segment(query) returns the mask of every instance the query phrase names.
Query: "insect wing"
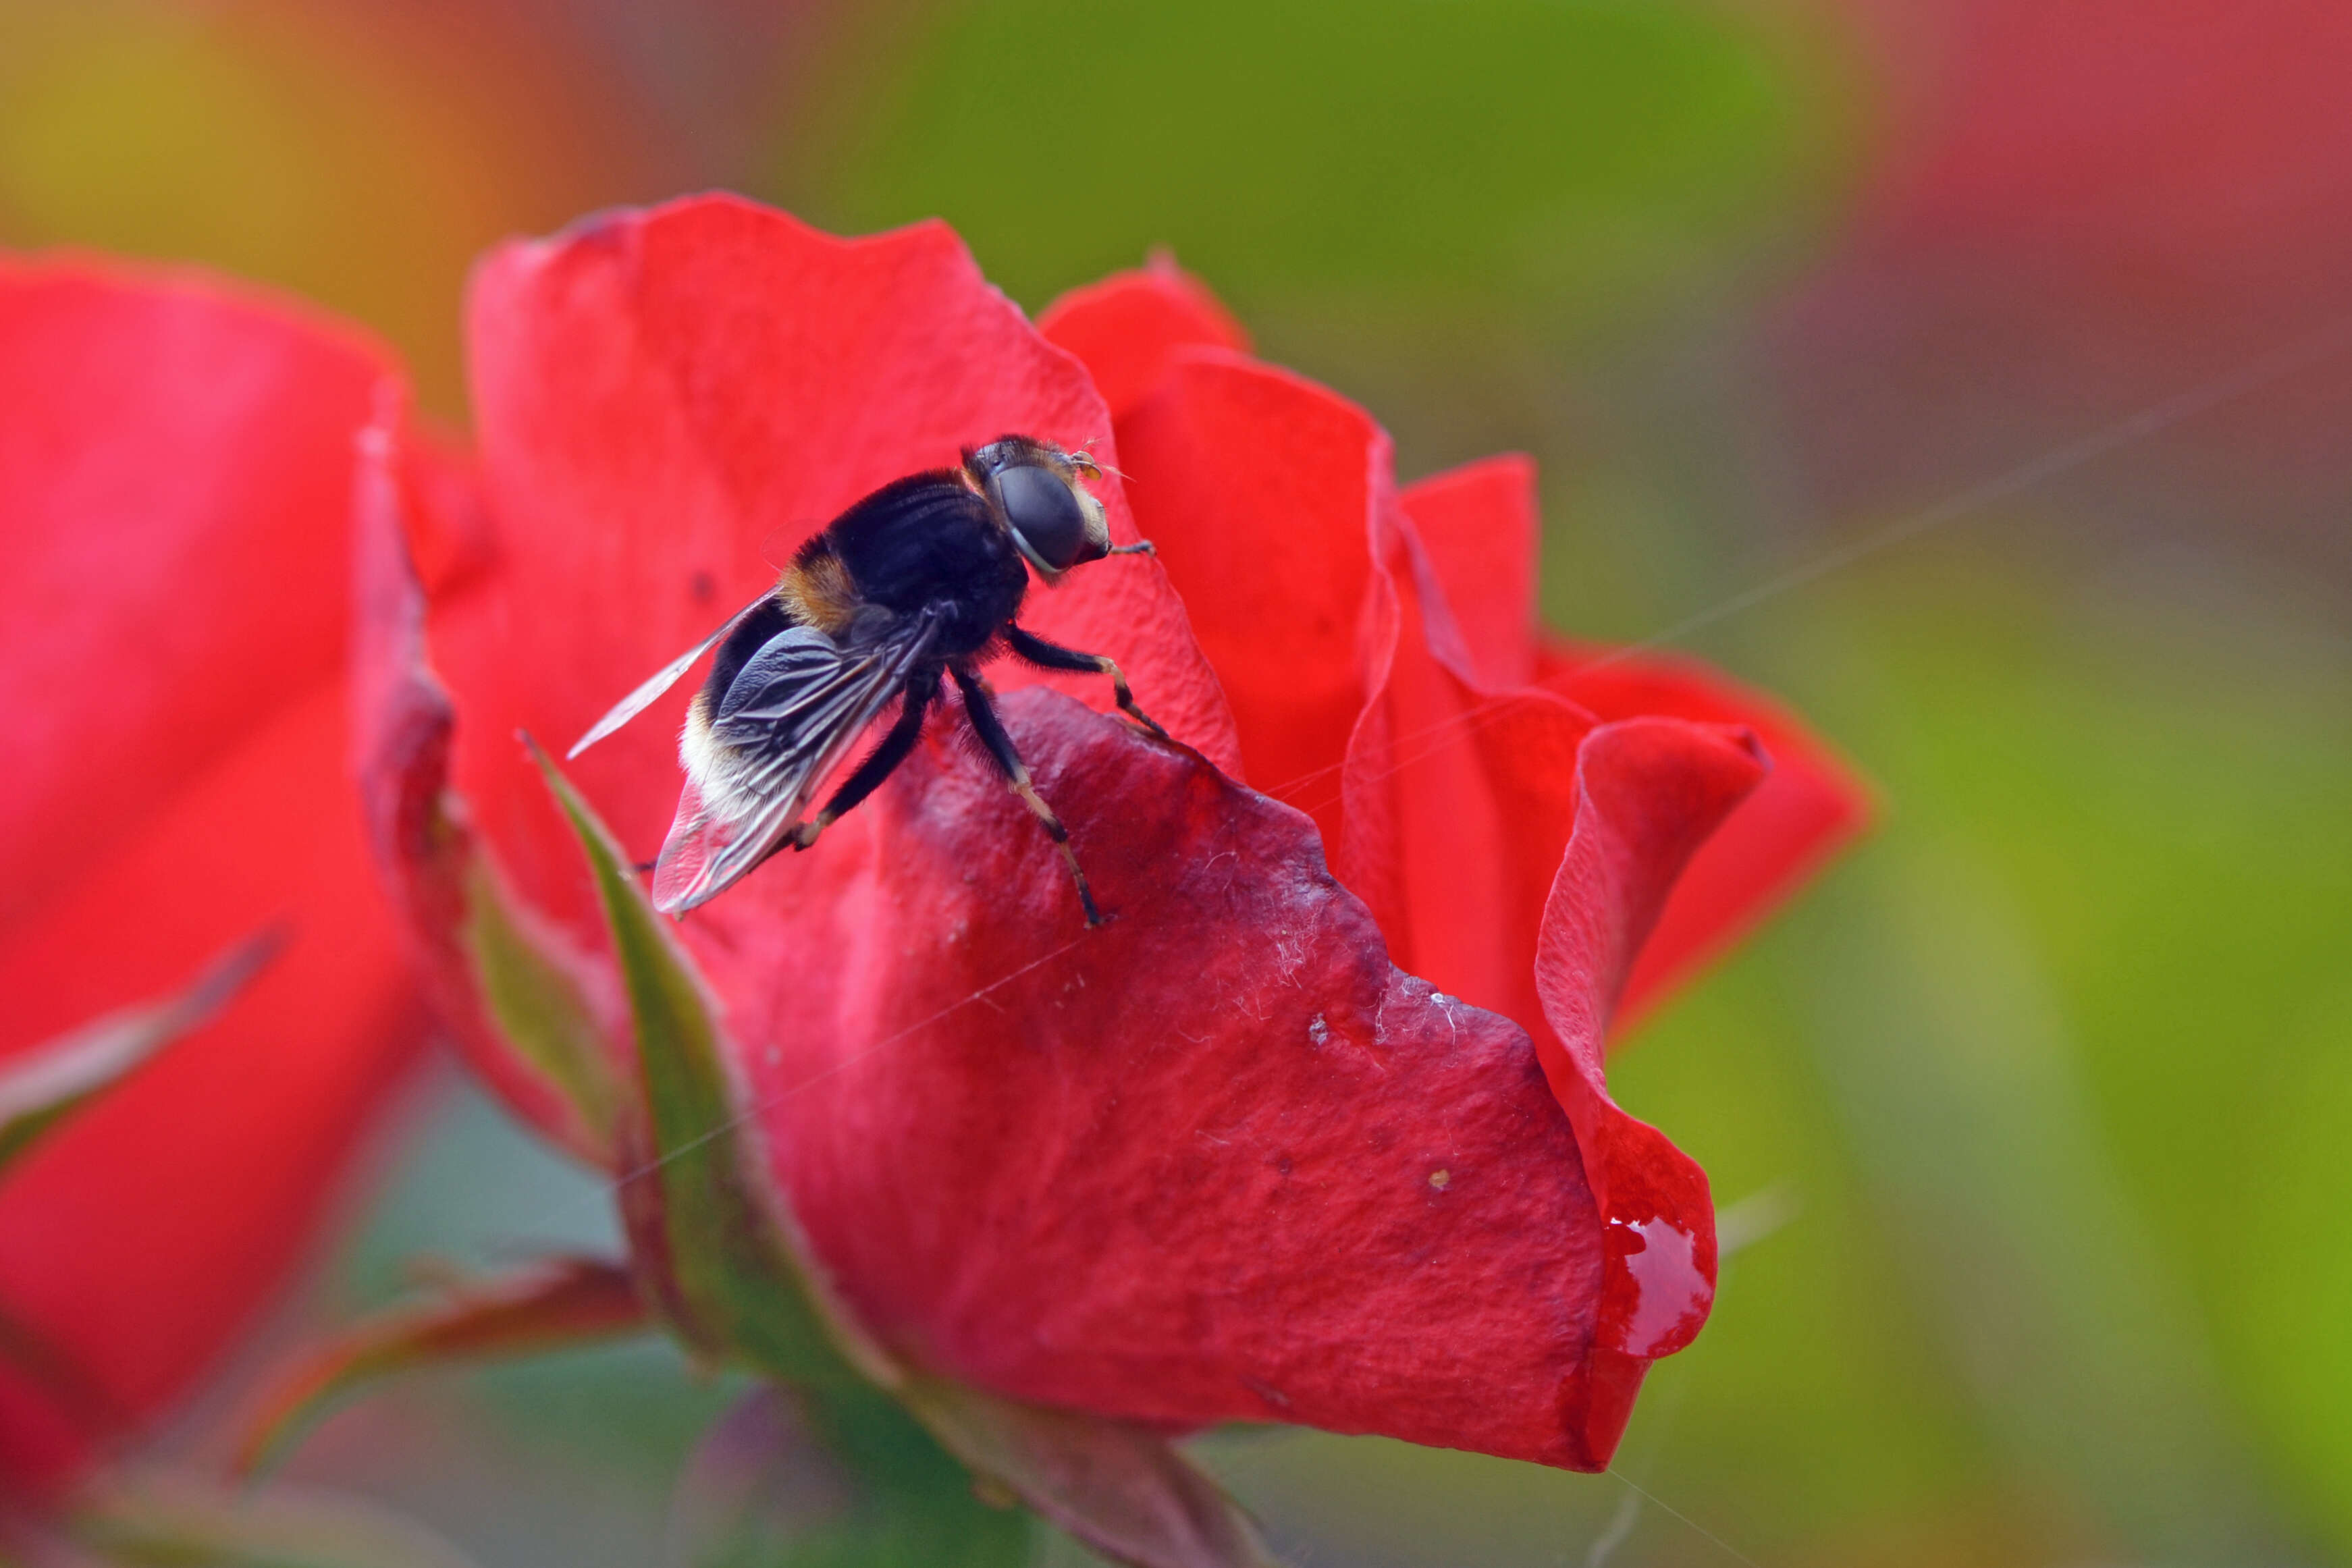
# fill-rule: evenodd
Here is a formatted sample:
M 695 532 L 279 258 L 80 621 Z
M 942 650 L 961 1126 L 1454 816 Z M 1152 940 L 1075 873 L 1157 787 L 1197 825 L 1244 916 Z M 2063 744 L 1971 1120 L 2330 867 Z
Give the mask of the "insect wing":
M 710 724 L 726 761 L 700 788 L 689 781 L 656 863 L 653 887 L 655 904 L 666 913 L 681 914 L 715 897 L 782 846 L 822 783 L 845 757 L 866 727 L 900 691 L 936 638 L 938 620 L 926 613 L 908 618 L 871 644 L 844 650 L 814 628 L 794 626 L 771 639 L 736 677 Z
M 629 722 L 677 681 L 700 658 L 726 637 L 738 624 L 770 597 L 766 592 L 738 612 L 703 641 L 642 684 L 611 709 L 568 750 L 566 759 L 570 761 Z

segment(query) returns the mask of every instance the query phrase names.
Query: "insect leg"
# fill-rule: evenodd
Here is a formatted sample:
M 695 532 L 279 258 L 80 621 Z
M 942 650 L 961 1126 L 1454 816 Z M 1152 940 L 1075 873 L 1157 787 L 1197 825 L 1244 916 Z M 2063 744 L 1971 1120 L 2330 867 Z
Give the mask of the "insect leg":
M 808 849 L 825 828 L 862 801 L 904 761 L 918 742 L 928 710 L 940 690 L 940 677 L 937 668 L 926 668 L 910 674 L 904 690 L 900 713 L 885 737 L 840 787 L 816 816 L 797 825 L 788 840 L 795 850 Z
M 1085 875 L 1069 843 L 1066 828 L 1035 789 L 1025 767 L 989 699 L 986 687 L 977 675 L 959 667 L 951 671 L 964 699 L 968 717 L 986 749 L 1006 777 L 1012 789 L 1023 800 L 1057 846 L 1075 882 L 1089 928 L 1103 924 Z
M 1015 624 L 1006 626 L 1004 634 L 1008 649 L 1017 657 L 1043 668 L 1077 673 L 1098 673 L 1111 679 L 1119 708 L 1161 740 L 1170 738 L 1165 730 L 1139 706 L 1124 676 L 1116 663 L 1106 656 L 1083 653 L 1051 643 Z

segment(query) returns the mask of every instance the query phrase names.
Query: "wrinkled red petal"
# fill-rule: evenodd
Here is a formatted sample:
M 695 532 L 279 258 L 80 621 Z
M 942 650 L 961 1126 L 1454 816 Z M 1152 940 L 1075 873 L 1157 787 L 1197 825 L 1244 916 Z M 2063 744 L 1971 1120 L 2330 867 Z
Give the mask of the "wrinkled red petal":
M 1432 515 L 1444 544 L 1425 549 L 1394 504 L 1387 437 L 1361 409 L 1300 377 L 1226 353 L 1192 349 L 1177 353 L 1157 393 L 1120 424 L 1140 525 L 1153 534 L 1232 703 L 1252 781 L 1314 817 L 1342 881 L 1372 909 L 1397 963 L 1452 993 L 1517 1019 L 1538 1019 L 1532 966 L 1538 922 L 1574 814 L 1567 784 L 1591 716 L 1541 691 L 1488 696 L 1462 678 L 1477 664 L 1466 632 L 1475 616 L 1453 612 L 1436 580 L 1449 570 L 1483 622 L 1508 617 L 1509 630 L 1481 629 L 1481 646 L 1498 670 L 1529 660 L 1532 516 L 1521 465 L 1503 459 L 1416 487 L 1412 497 Z M 1515 583 L 1505 549 L 1522 556 Z
M 1023 694 L 1006 703 L 1008 721 L 1113 918 L 1089 932 L 1052 846 L 977 758 L 934 737 L 908 765 L 908 779 L 778 876 L 752 879 L 685 924 L 690 946 L 722 997 L 779 1172 L 814 1244 L 866 1325 L 913 1360 L 1013 1396 L 1181 1427 L 1234 1418 L 1286 1420 L 1590 1468 L 1605 1462 L 1622 1413 L 1587 1385 L 1586 1350 L 1604 1290 L 1603 1239 L 1570 1128 L 1523 1030 L 1391 967 L 1367 911 L 1328 876 L 1308 822 L 1170 749 L 1047 695 Z
M 1607 721 L 1658 715 L 1747 728 L 1757 735 L 1772 762 L 1772 772 L 1692 857 L 1627 978 L 1620 1020 L 1632 1021 L 1748 933 L 1866 829 L 1872 813 L 1871 794 L 1845 763 L 1784 707 L 1690 659 L 1582 646 L 1552 639 L 1538 652 L 1538 682 Z
M 1246 333 L 1202 283 L 1162 257 L 1144 269 L 1119 273 L 1061 296 L 1040 315 L 1036 325 L 1044 337 L 1082 361 L 1114 419 L 1122 419 L 1159 387 L 1181 350 L 1197 347 L 1247 352 L 1250 346 Z
M 58 1481 L 90 1448 L 170 1399 L 215 1357 L 294 1262 L 363 1123 L 411 1045 L 396 936 L 379 900 L 347 789 L 341 687 L 352 442 L 385 370 L 371 350 L 282 308 L 191 279 L 155 280 L 70 263 L 0 265 L 0 609 L 12 627 L 0 673 L 14 742 L 0 796 L 0 1055 L 21 1049 L 138 998 L 174 988 L 231 942 L 281 924 L 288 946 L 220 1014 L 46 1138 L 0 1186 L 0 1318 L 48 1345 L 92 1397 L 62 1398 L 56 1385 L 13 1371 L 0 1373 L 0 1479 L 17 1487 Z
M 614 701 L 772 583 L 761 547 L 780 530 L 786 548 L 884 481 L 956 460 L 958 447 L 1016 430 L 1074 445 L 1093 440 L 1106 466 L 1118 466 L 1107 411 L 1077 362 L 1045 342 L 979 272 L 953 234 L 935 223 L 864 240 L 843 241 L 733 197 L 709 196 L 600 219 L 549 241 L 497 250 L 477 273 L 468 310 L 474 397 L 493 521 L 485 592 L 434 604 L 431 646 L 458 707 L 454 777 L 523 890 L 537 903 L 586 927 L 587 891 L 568 841 L 512 742 L 518 728 L 565 746 Z M 1229 763 L 1235 754 L 1223 697 L 1187 632 L 1184 608 L 1151 559 L 1120 558 L 1075 572 L 1063 589 L 1034 593 L 1024 621 L 1045 635 L 1118 659 L 1141 702 L 1171 730 Z M 577 778 L 636 854 L 650 852 L 669 819 L 678 780 L 672 743 L 684 688 L 581 761 Z M 1047 679 L 1108 706 L 1106 682 L 1037 675 L 1001 664 L 992 676 L 1008 687 Z M 1100 485 L 1117 538 L 1134 538 L 1118 485 Z

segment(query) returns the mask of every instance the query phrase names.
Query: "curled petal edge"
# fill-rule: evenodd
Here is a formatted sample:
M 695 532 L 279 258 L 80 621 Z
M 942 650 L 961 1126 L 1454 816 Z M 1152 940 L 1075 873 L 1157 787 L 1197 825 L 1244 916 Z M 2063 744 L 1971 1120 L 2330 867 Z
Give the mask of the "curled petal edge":
M 1604 1059 L 1606 1031 L 1623 983 L 1681 868 L 1720 822 L 1766 776 L 1770 763 L 1751 732 L 1672 719 L 1636 719 L 1596 727 L 1580 747 L 1574 828 L 1546 907 L 1538 941 L 1537 985 L 1549 1030 L 1536 1031 L 1538 1059 L 1574 1129 L 1605 1226 L 1607 1260 L 1593 1345 L 1591 1396 L 1596 1406 L 1621 1399 L 1626 1415 L 1648 1362 L 1687 1346 L 1713 1304 L 1717 1258 L 1713 1208 L 1705 1173 L 1656 1129 L 1622 1112 L 1607 1092 Z
M 419 473 L 432 459 L 408 438 L 405 389 L 388 382 L 380 392 L 376 417 L 362 434 L 355 497 L 354 767 L 379 872 L 401 913 L 423 987 L 470 1063 L 518 1114 L 583 1161 L 608 1170 L 619 1164 L 619 1119 L 628 1097 L 617 1023 L 618 1002 L 593 963 L 515 892 L 471 827 L 463 800 L 449 786 L 453 712 L 450 697 L 430 667 L 425 633 L 425 599 L 408 540 L 437 538 L 450 530 L 433 522 L 429 477 L 446 493 L 461 476 Z

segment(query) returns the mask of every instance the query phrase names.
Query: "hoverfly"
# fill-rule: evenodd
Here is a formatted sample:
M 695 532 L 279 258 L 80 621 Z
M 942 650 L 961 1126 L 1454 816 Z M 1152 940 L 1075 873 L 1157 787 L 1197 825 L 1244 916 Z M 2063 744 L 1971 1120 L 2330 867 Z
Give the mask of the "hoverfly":
M 951 678 L 982 747 L 1061 852 L 1091 927 L 1102 920 L 1061 821 L 1040 796 L 993 706 L 977 667 L 1001 651 L 1048 670 L 1101 674 L 1111 679 L 1120 709 L 1163 740 L 1167 734 L 1142 711 L 1112 659 L 1060 646 L 1017 625 L 1031 568 L 1050 586 L 1074 567 L 1112 555 L 1150 553 L 1150 543 L 1112 546 L 1101 504 L 1080 482 L 1101 477 L 1090 456 L 1011 434 L 962 454 L 961 465 L 907 476 L 858 500 L 799 549 L 776 585 L 620 702 L 571 748 L 573 758 L 633 718 L 715 646 L 711 671 L 688 708 L 678 748 L 687 778 L 675 820 L 654 867 L 654 902 L 677 915 L 712 899 L 782 848 L 803 849 L 879 786 L 915 747 L 929 712 Z M 893 697 L 900 708 L 882 739 L 813 816 L 806 813 L 820 787 Z

